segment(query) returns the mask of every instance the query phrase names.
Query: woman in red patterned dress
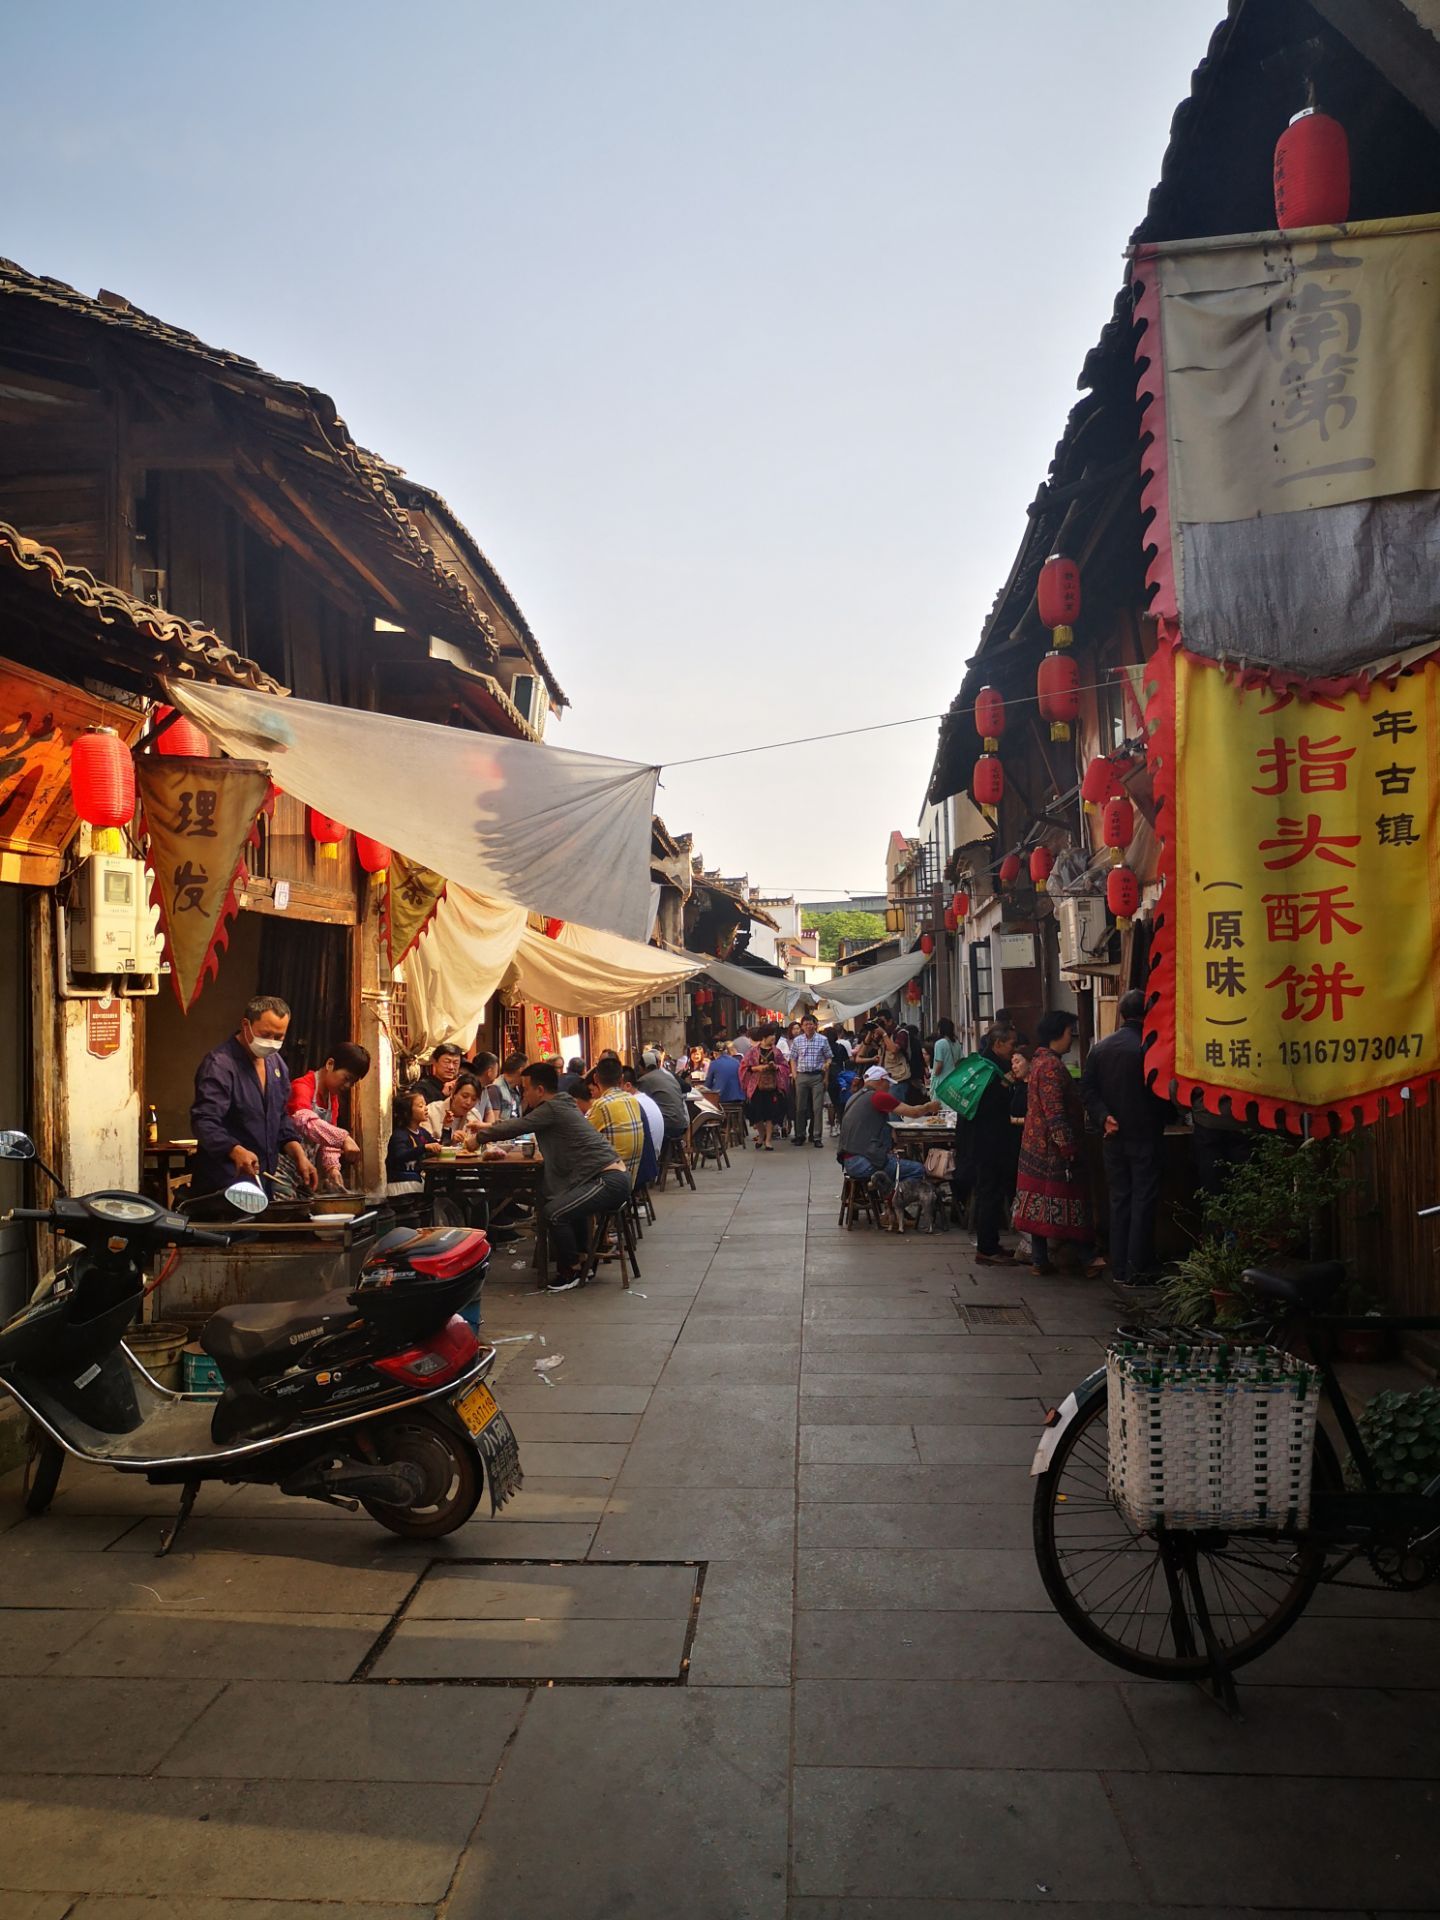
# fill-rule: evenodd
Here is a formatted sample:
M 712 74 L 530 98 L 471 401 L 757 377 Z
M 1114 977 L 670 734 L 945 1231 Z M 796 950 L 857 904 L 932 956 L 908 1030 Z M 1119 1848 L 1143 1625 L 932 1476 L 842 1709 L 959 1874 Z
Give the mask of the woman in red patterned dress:
M 1088 1249 L 1093 1241 L 1093 1222 L 1083 1160 L 1083 1113 L 1078 1088 L 1062 1062 L 1073 1041 L 1077 1018 L 1067 1011 L 1047 1012 L 1037 1025 L 1038 1041 L 1030 1071 L 1025 1122 L 1021 1142 L 1013 1223 L 1016 1231 L 1030 1234 L 1033 1272 L 1052 1273 L 1051 1242 L 1067 1241 Z

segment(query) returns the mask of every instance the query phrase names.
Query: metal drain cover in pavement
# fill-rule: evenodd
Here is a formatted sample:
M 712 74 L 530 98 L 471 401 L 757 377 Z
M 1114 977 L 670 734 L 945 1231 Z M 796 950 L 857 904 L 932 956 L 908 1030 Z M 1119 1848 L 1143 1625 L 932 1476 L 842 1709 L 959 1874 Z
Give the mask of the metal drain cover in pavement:
M 538 1683 L 684 1685 L 705 1571 L 704 1563 L 568 1563 L 454 1560 L 433 1562 L 400 1613 L 355 1676 L 358 1680 L 507 1685 Z
M 981 1304 L 967 1303 L 957 1300 L 955 1304 L 960 1317 L 970 1329 L 991 1328 L 1038 1331 L 1037 1325 L 1024 1303 L 1006 1304 Z

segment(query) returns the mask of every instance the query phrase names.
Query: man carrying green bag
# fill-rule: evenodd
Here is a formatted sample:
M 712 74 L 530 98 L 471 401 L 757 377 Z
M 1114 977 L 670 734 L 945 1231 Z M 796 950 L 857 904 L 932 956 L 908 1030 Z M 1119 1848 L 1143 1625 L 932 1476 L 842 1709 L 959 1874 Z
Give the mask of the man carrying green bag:
M 1014 1257 L 1001 1249 L 1000 1236 L 1005 1217 L 1011 1147 L 1009 1064 L 1017 1041 L 1012 1028 L 996 1028 L 987 1034 L 977 1052 L 963 1060 L 932 1089 L 936 1097 L 955 1112 L 960 1122 L 967 1122 L 968 1171 L 974 1187 L 977 1264 L 1011 1265 Z M 959 1182 L 962 1157 L 957 1150 L 956 1177 Z

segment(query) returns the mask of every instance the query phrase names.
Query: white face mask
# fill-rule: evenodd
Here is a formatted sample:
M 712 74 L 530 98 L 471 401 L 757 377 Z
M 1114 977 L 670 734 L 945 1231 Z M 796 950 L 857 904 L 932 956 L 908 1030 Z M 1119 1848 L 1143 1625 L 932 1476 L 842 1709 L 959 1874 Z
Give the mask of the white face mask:
M 247 1043 L 248 1049 L 256 1059 L 262 1059 L 280 1052 L 284 1041 L 280 1039 L 262 1037 L 252 1034 Z

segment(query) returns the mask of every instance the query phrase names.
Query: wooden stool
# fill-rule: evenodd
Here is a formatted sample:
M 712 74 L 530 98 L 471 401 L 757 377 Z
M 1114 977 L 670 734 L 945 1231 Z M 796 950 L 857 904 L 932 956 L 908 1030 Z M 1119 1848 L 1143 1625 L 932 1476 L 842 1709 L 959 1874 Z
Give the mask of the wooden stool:
M 669 1173 L 674 1170 L 677 1189 L 687 1184 L 693 1192 L 695 1188 L 687 1135 L 677 1135 L 665 1138 L 659 1159 L 659 1173 L 657 1185 L 660 1191 L 665 1190 Z
M 743 1102 L 722 1102 L 727 1126 L 729 1144 L 743 1150 L 748 1148 L 748 1131 Z
M 636 1238 L 629 1205 L 625 1204 L 611 1212 L 592 1216 L 582 1271 L 588 1281 L 595 1278 L 601 1265 L 618 1260 L 621 1266 L 622 1288 L 629 1290 L 632 1276 L 639 1279 Z M 614 1226 L 614 1243 L 608 1250 L 604 1245 L 606 1231 Z
M 692 1129 L 691 1142 L 693 1164 L 697 1167 L 712 1163 L 717 1169 L 731 1166 L 726 1144 L 728 1128 L 723 1116 L 699 1118 Z
M 632 1192 L 632 1204 L 638 1226 L 642 1216 L 651 1224 L 655 1224 L 656 1214 L 648 1185 L 638 1180 Z
M 876 1229 L 881 1226 L 880 1204 L 869 1180 L 845 1175 L 843 1180 L 838 1225 L 853 1230 L 858 1215 L 865 1214 Z

